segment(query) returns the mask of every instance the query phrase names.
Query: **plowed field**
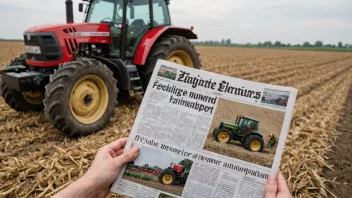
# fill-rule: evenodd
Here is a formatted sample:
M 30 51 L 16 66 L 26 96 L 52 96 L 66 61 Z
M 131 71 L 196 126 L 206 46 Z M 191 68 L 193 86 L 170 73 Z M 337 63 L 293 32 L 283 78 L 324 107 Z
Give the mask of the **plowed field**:
M 240 48 L 198 47 L 198 51 L 201 55 L 203 69 L 222 74 L 249 80 L 298 88 L 299 92 L 291 127 L 281 165 L 281 169 L 288 181 L 294 197 L 321 197 L 330 196 L 326 186 L 333 178 L 325 178 L 321 176 L 323 169 L 335 168 L 327 164 L 327 152 L 334 148 L 334 143 L 339 134 L 339 124 L 344 118 L 345 105 L 348 104 L 347 97 L 352 85 L 352 53 L 278 50 Z M 128 136 L 139 107 L 139 101 L 133 101 L 129 104 L 116 108 L 116 113 L 111 122 L 105 129 L 93 135 L 76 140 L 65 138 L 62 133 L 50 125 L 43 113 L 18 113 L 9 108 L 1 97 L 0 102 L 0 197 L 43 197 L 52 195 L 72 182 L 84 173 L 89 166 L 98 148 L 118 138 Z M 11 59 L 23 52 L 23 43 L 12 43 L 0 42 L 0 67 L 4 67 Z M 335 183 L 331 186 L 341 185 L 339 183 Z M 334 182 L 342 182 L 339 178 Z M 350 197 L 346 194 L 340 197 Z

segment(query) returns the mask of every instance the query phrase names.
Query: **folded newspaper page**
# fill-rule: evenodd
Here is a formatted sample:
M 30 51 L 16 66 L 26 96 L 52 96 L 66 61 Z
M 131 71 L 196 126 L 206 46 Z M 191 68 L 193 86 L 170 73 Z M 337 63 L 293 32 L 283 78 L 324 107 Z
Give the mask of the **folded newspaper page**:
M 159 59 L 152 76 L 125 148 L 127 149 L 137 144 L 140 148 L 139 158 L 125 166 L 111 188 L 112 192 L 139 198 L 171 198 L 176 197 L 203 198 L 207 197 L 222 198 L 230 198 L 263 197 L 265 184 L 268 176 L 277 174 L 291 119 L 297 93 L 297 89 L 243 80 L 187 67 Z

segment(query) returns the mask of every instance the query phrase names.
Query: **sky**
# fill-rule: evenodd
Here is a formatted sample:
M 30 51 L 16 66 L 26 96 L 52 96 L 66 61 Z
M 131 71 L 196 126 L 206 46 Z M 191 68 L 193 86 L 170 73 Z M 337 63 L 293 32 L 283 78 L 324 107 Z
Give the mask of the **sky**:
M 160 151 L 161 150 L 151 149 L 151 148 L 140 145 L 140 153 L 138 157 L 134 162 L 135 165 L 142 166 L 146 164 L 153 167 L 153 166 L 157 166 L 163 169 L 164 169 L 169 167 L 171 163 L 173 163 L 177 164 L 185 158 L 180 157 L 180 156 L 168 154 Z
M 198 35 L 200 41 L 211 40 L 231 39 L 233 43 L 254 43 L 266 41 L 280 41 L 285 43 L 300 44 L 306 41 L 313 43 L 318 40 L 328 43 L 335 44 L 340 41 L 352 44 L 352 0 L 215 0 L 171 0 L 170 7 L 172 24 L 178 26 L 186 27 L 195 26 L 194 30 Z M 22 38 L 22 34 L 26 29 L 37 25 L 59 23 L 65 23 L 65 0 L 0 0 L 0 26 L 2 31 L 0 31 L 0 38 L 17 39 Z M 78 4 L 80 0 L 74 0 L 75 21 L 80 23 L 83 19 L 83 14 L 78 12 Z

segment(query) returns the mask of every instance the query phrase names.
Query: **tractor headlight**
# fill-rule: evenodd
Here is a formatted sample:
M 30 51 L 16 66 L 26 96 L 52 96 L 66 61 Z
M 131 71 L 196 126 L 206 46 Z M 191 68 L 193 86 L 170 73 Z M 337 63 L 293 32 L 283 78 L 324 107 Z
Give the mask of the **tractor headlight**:
M 25 49 L 26 53 L 37 54 L 41 54 L 41 51 L 39 46 L 25 46 Z

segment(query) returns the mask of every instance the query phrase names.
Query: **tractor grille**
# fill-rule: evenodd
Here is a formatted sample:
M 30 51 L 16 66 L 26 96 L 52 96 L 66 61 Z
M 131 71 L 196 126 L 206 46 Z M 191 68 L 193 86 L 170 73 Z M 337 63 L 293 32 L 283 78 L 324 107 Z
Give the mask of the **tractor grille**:
M 24 42 L 26 46 L 40 46 L 41 52 L 41 54 L 27 53 L 26 52 L 26 56 L 28 60 L 39 61 L 56 61 L 61 59 L 62 55 L 62 53 L 59 42 L 55 34 L 50 32 L 46 33 L 25 33 L 24 36 Z M 29 34 L 30 36 L 27 35 Z
M 33 35 L 31 35 L 31 39 L 29 40 L 28 41 L 26 34 L 24 37 L 25 45 L 39 46 L 39 44 L 38 37 Z
M 76 50 L 77 50 L 79 46 L 76 40 L 77 39 L 64 39 L 67 50 L 70 55 L 74 54 Z
M 63 31 L 64 32 L 67 34 L 75 32 L 77 32 L 75 28 L 73 27 L 71 28 L 64 28 Z

